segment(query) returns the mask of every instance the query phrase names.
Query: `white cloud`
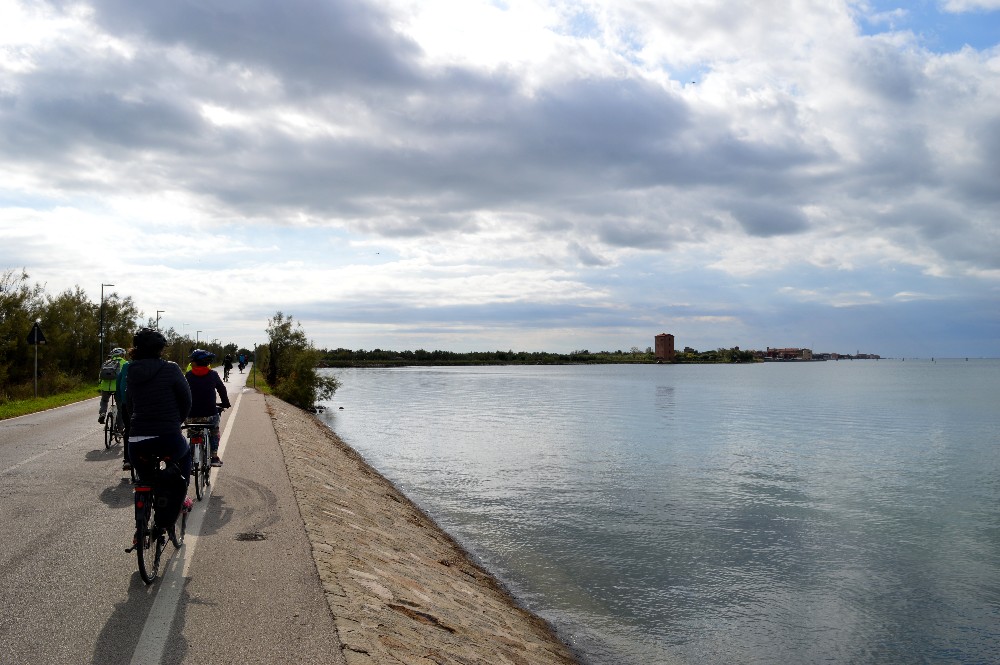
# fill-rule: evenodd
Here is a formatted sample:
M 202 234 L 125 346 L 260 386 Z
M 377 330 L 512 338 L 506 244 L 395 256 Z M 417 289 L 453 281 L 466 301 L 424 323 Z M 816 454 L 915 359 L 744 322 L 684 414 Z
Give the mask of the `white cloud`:
M 946 11 L 958 13 L 977 11 L 991 11 L 1000 10 L 1000 0 L 945 0 L 942 8 Z

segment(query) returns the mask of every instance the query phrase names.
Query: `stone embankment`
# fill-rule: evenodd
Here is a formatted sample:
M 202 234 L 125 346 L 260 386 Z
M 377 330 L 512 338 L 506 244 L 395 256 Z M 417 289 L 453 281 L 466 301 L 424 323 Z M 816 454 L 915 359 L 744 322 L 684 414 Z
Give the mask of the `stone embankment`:
M 556 637 L 545 622 L 518 606 L 497 581 L 472 561 L 466 552 L 419 509 L 315 417 L 269 396 L 267 404 L 312 547 L 312 551 L 348 665 L 404 664 L 409 665 L 469 664 L 566 665 L 578 662 L 571 650 Z

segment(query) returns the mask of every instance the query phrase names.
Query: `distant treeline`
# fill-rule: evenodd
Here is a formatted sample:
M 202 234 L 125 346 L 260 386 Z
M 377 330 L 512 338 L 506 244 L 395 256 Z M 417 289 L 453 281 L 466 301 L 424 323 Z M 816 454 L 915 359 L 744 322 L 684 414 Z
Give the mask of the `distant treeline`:
M 633 346 L 629 351 L 620 350 L 592 352 L 586 349 L 564 354 L 550 352 L 494 351 L 460 353 L 437 350 L 396 351 L 379 349 L 367 350 L 362 349 L 354 350 L 341 348 L 321 351 L 321 367 L 383 367 L 469 365 L 550 365 L 573 364 L 650 364 L 659 362 L 650 348 L 643 350 Z M 736 349 L 719 349 L 714 351 L 680 353 L 676 354 L 675 363 L 735 363 L 755 361 L 753 352 Z

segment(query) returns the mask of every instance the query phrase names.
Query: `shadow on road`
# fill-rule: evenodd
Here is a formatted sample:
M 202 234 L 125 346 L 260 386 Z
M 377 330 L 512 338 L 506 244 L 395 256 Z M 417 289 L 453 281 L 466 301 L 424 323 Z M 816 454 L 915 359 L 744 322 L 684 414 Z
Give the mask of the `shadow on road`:
M 132 485 L 129 479 L 122 479 L 120 484 L 105 488 L 100 494 L 99 498 L 102 502 L 112 508 L 122 508 L 131 506 L 133 502 L 133 492 Z
M 123 451 L 120 445 L 115 445 L 109 448 L 104 448 L 102 443 L 102 447 L 99 449 L 88 451 L 85 455 L 85 460 L 89 462 L 102 462 L 117 458 L 121 458 L 123 455 Z
M 115 605 L 115 609 L 98 636 L 91 661 L 92 665 L 113 665 L 130 662 L 138 643 L 141 632 L 154 601 L 162 578 L 147 587 L 136 570 L 130 579 L 127 599 Z M 186 607 L 191 603 L 198 602 L 191 599 L 186 588 L 189 581 L 185 580 L 164 652 L 161 663 L 173 663 L 182 662 L 188 649 L 188 644 L 181 629 L 185 624 Z M 181 551 L 175 550 L 171 556 L 181 556 Z M 169 559 L 160 565 L 166 568 Z

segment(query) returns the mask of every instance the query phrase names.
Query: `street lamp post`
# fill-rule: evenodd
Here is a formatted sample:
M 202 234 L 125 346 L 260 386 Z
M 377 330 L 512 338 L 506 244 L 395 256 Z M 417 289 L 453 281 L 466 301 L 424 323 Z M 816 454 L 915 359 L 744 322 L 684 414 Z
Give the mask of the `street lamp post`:
M 104 287 L 112 287 L 116 285 L 112 284 L 109 284 L 101 283 L 101 290 L 100 315 L 100 328 L 99 332 L 100 344 L 100 362 L 103 362 L 104 358 L 104 342 L 105 338 L 104 319 Z
M 201 330 L 197 330 L 196 333 L 196 346 L 199 342 L 199 337 Z
M 34 336 L 34 396 L 36 400 L 38 396 L 38 348 L 39 344 L 38 333 L 33 330 Z M 35 321 L 36 328 L 40 324 L 41 320 L 40 318 Z
M 156 320 L 155 327 L 158 331 L 159 329 L 159 324 L 160 314 L 165 312 L 165 310 L 156 310 Z

